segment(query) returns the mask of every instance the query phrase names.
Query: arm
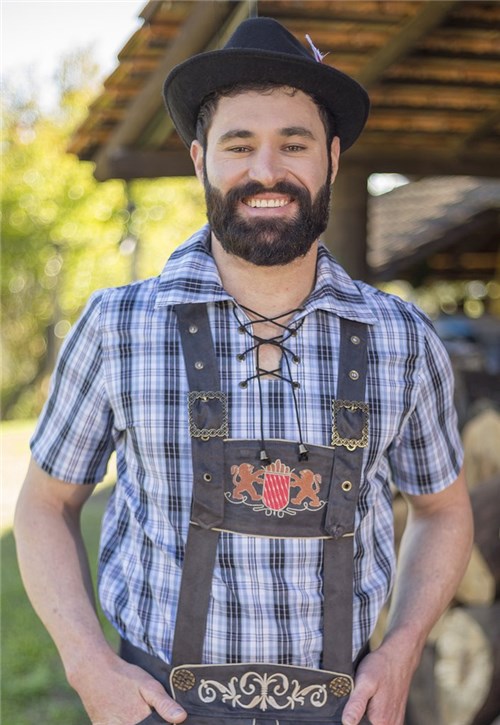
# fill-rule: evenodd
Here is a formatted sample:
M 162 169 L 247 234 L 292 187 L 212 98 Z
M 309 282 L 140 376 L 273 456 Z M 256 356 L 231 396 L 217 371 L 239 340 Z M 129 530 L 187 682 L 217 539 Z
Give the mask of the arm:
M 15 520 L 15 532 L 19 564 L 25 586 L 33 606 L 55 642 L 61 656 L 68 680 L 78 693 L 91 720 L 96 725 L 112 722 L 116 725 L 129 725 L 141 721 L 154 709 L 170 722 L 183 722 L 186 714 L 169 698 L 160 684 L 141 669 L 126 663 L 114 653 L 105 639 L 96 614 L 93 590 L 86 552 L 80 529 L 80 513 L 95 486 L 70 484 L 50 477 L 32 460 L 18 502 Z
M 380 647 L 364 659 L 358 670 L 355 687 L 345 708 L 342 721 L 343 725 L 357 725 L 365 711 L 373 725 L 402 725 L 410 683 L 430 630 L 449 603 L 463 575 L 470 555 L 473 535 L 472 515 L 464 477 L 462 472 L 453 484 L 440 493 L 406 497 L 409 504 L 409 518 L 401 546 L 396 583 L 385 637 Z

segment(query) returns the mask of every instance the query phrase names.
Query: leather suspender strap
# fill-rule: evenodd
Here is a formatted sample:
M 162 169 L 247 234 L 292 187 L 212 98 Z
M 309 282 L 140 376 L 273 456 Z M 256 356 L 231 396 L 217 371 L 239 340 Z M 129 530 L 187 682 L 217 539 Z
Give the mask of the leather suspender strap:
M 185 554 L 172 651 L 172 665 L 177 666 L 185 662 L 194 664 L 202 662 L 203 650 L 212 584 L 213 573 L 219 537 L 219 531 L 206 530 L 194 524 L 190 524 Z
M 192 521 L 204 528 L 212 528 L 221 524 L 224 516 L 223 440 L 228 435 L 227 426 L 227 402 L 220 390 L 219 371 L 210 329 L 206 304 L 188 304 L 176 306 L 176 311 L 190 390 L 189 397 L 189 417 L 193 465 L 193 494 Z
M 333 472 L 325 528 L 333 538 L 324 542 L 324 577 L 323 668 L 352 674 L 353 589 L 354 577 L 354 527 L 356 507 L 361 479 L 364 449 L 368 438 L 368 410 L 365 400 L 367 365 L 367 325 L 342 318 L 340 322 L 340 348 L 337 393 L 333 406 L 332 442 L 335 446 Z
M 211 528 L 222 523 L 224 506 L 223 483 L 223 434 L 227 435 L 224 424 L 224 400 L 220 395 L 219 373 L 211 334 L 206 304 L 177 305 L 176 311 L 190 390 L 189 406 L 193 469 L 193 499 L 191 520 L 185 552 L 172 653 L 172 662 L 174 666 L 184 662 L 201 663 L 209 604 L 219 533 Z

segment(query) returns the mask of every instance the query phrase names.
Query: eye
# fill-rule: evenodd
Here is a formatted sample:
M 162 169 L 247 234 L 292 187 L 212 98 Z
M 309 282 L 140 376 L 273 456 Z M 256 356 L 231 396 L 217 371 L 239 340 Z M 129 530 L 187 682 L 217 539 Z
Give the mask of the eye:
M 296 144 L 290 144 L 285 147 L 285 151 L 289 151 L 295 153 L 302 151 L 303 151 L 307 148 L 305 146 Z
M 232 147 L 227 149 L 228 152 L 233 153 L 239 154 L 249 152 L 251 149 L 247 146 L 235 146 L 237 147 Z

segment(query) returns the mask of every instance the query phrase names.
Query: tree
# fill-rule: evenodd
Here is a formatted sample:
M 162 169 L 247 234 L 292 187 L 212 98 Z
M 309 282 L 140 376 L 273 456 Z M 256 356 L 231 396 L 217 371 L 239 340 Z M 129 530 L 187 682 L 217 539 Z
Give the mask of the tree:
M 86 51 L 62 59 L 57 79 L 58 102 L 50 112 L 43 111 L 34 84 L 21 93 L 7 86 L 4 96 L 2 143 L 3 152 L 2 225 L 3 269 L 1 291 L 2 313 L 2 414 L 4 418 L 26 417 L 38 414 L 46 394 L 47 382 L 60 344 L 91 292 L 100 287 L 127 283 L 131 278 L 130 246 L 122 243 L 129 235 L 140 241 L 139 256 L 135 249 L 136 269 L 139 276 L 157 273 L 170 252 L 194 227 L 186 228 L 186 218 L 191 225 L 204 219 L 201 192 L 193 179 L 136 181 L 128 189 L 122 181 L 97 182 L 92 175 L 92 163 L 80 161 L 66 151 L 70 136 L 88 111 L 88 107 L 97 90 L 97 70 Z M 128 190 L 134 206 L 130 208 Z

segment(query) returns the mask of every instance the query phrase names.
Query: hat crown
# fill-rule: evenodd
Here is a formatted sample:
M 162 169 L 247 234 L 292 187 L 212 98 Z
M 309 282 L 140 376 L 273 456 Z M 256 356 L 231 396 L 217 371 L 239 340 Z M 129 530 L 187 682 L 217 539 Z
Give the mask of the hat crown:
M 242 86 L 269 81 L 284 86 L 293 86 L 318 100 L 332 115 L 342 151 L 350 147 L 360 134 L 368 116 L 369 100 L 365 90 L 353 79 L 328 63 L 319 62 L 321 53 L 312 53 L 291 33 L 277 21 L 271 18 L 250 18 L 240 24 L 222 49 L 209 51 L 192 56 L 173 68 L 164 83 L 164 95 L 167 108 L 178 132 L 185 144 L 189 147 L 196 134 L 196 126 L 200 107 L 206 97 L 229 86 Z
M 242 22 L 237 28 L 224 47 L 226 49 L 241 49 L 267 52 L 280 53 L 313 61 L 313 57 L 289 31 L 277 21 L 271 18 L 251 18 Z

